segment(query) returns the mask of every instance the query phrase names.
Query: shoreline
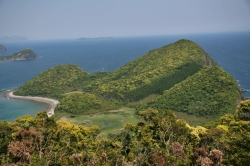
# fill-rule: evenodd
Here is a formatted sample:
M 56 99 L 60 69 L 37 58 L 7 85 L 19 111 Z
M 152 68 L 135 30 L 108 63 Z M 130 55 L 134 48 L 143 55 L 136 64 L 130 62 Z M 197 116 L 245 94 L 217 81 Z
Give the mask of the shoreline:
M 5 95 L 6 95 L 6 97 L 10 99 L 14 99 L 29 100 L 39 102 L 48 104 L 50 106 L 47 110 L 47 113 L 48 117 L 52 117 L 50 116 L 54 115 L 54 110 L 57 105 L 59 102 L 59 101 L 52 99 L 40 97 L 23 96 L 17 96 L 12 93 L 15 91 L 7 91 Z

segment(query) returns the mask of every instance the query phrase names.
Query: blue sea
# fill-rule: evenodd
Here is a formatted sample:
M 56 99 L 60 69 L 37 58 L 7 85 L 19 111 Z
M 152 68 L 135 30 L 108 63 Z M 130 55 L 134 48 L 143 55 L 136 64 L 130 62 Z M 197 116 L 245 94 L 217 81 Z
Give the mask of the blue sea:
M 0 43 L 7 47 L 7 52 L 0 52 L 0 56 L 8 55 L 20 51 L 25 48 L 30 48 L 40 56 L 40 58 L 35 60 L 8 62 L 0 62 L 0 89 L 10 89 L 16 87 L 18 87 L 40 73 L 56 65 L 74 63 L 84 70 L 90 73 L 97 72 L 102 68 L 106 71 L 114 71 L 128 62 L 137 58 L 145 54 L 149 51 L 174 42 L 180 39 L 189 39 L 199 44 L 219 65 L 233 76 L 238 81 L 241 88 L 250 89 L 250 32 L 238 33 L 205 34 L 187 35 L 156 36 L 134 37 L 119 37 L 108 40 L 77 40 L 73 39 L 63 40 L 37 41 L 13 42 L 4 42 Z M 0 92 L 0 120 L 14 121 L 17 117 L 28 114 L 31 115 L 35 115 L 39 111 L 46 110 L 48 105 L 31 101 L 7 99 L 2 96 L 2 92 Z M 245 92 L 244 97 L 250 97 L 250 92 Z

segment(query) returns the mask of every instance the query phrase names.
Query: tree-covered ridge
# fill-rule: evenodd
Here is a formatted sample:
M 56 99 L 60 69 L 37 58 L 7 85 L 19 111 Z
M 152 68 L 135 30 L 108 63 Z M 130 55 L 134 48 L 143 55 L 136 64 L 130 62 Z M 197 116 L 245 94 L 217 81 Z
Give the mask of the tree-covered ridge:
M 20 95 L 31 95 L 48 96 L 52 94 L 58 94 L 62 93 L 62 89 L 66 89 L 65 84 L 69 87 L 68 82 L 70 82 L 70 87 L 76 87 L 66 73 L 70 73 L 69 75 L 73 75 L 79 78 L 77 82 L 78 89 L 81 83 L 81 89 L 86 92 L 89 92 L 101 95 L 106 99 L 111 100 L 115 99 L 131 101 L 136 101 L 145 97 L 151 94 L 161 94 L 165 90 L 170 88 L 175 84 L 185 80 L 188 76 L 192 75 L 201 69 L 203 65 L 215 65 L 216 63 L 194 42 L 187 40 L 181 40 L 174 43 L 152 51 L 137 59 L 128 63 L 114 72 L 106 73 L 99 72 L 92 74 L 85 74 L 82 76 L 83 71 L 77 72 L 71 70 L 73 69 L 60 65 L 39 75 L 30 81 L 21 86 L 17 93 Z M 66 82 L 60 80 L 66 78 Z
M 248 165 L 250 161 L 249 155 L 250 143 L 250 121 L 245 119 L 240 116 L 229 114 L 224 115 L 217 121 L 212 123 L 214 127 L 207 128 L 200 126 L 192 127 L 183 120 L 177 119 L 172 111 L 165 111 L 160 114 L 156 109 L 148 109 L 140 112 L 141 120 L 134 124 L 129 124 L 125 125 L 123 131 L 118 134 L 111 134 L 107 139 L 99 135 L 100 129 L 96 126 L 89 127 L 72 124 L 70 122 L 62 121 L 55 122 L 53 118 L 49 118 L 45 112 L 39 113 L 34 117 L 28 116 L 19 117 L 12 123 L 4 121 L 0 121 L 0 165 L 13 165 L 26 166 L 45 165 L 49 166 L 56 165 L 65 166 L 70 165 L 79 166 L 108 165 L 112 166 L 121 165 L 142 165 L 146 166 L 155 165 L 170 165 L 175 166 L 198 165 L 210 166 L 215 165 L 236 165 L 234 166 Z M 237 109 L 246 111 L 246 108 L 250 108 L 250 100 L 241 102 Z
M 111 80 L 116 80 L 121 78 L 124 79 L 138 76 L 147 73 L 153 77 L 156 77 L 160 75 L 165 75 L 166 72 L 170 75 L 181 67 L 194 62 L 202 66 L 205 64 L 204 59 L 211 61 L 211 65 L 217 65 L 205 52 L 199 45 L 189 40 L 182 39 L 176 42 L 151 51 L 137 59 L 128 63 L 117 70 L 113 72 Z
M 216 66 L 214 67 L 205 67 L 195 74 L 189 77 L 185 80 L 175 85 L 171 89 L 167 90 L 163 94 L 147 104 L 144 108 L 154 108 L 160 110 L 158 111 L 170 110 L 188 113 L 189 114 L 193 114 L 198 116 L 202 116 L 221 115 L 228 112 L 233 113 L 236 109 L 236 102 L 240 97 L 240 93 L 236 82 L 233 77 L 223 70 L 222 68 Z
M 158 49 L 153 50 L 139 58 L 135 60 L 130 62 L 113 72 L 109 76 L 102 79 L 96 81 L 93 87 L 97 92 L 102 93 L 105 98 L 116 98 L 125 99 L 131 101 L 135 101 L 143 98 L 153 93 L 160 94 L 165 90 L 182 81 L 202 68 L 203 65 L 209 65 L 211 66 L 216 64 L 197 44 L 191 41 L 183 39 L 171 44 Z
M 83 93 L 71 93 L 73 94 L 69 94 L 64 97 L 57 106 L 55 110 L 57 112 L 64 112 L 72 114 L 87 114 L 94 113 L 102 111 L 107 111 L 112 109 L 116 106 L 111 102 L 109 102 L 101 98 L 94 95 L 95 94 Z
M 12 55 L 4 56 L 0 56 L 0 61 L 13 61 L 26 60 L 35 59 L 39 57 L 35 52 L 28 48 L 25 49 L 19 52 L 11 54 Z
M 77 90 L 77 89 L 80 85 L 80 84 L 85 77 L 88 77 L 89 74 L 81 69 L 77 66 L 73 64 L 68 64 L 70 65 L 59 65 L 45 71 L 30 80 L 22 85 L 15 93 L 17 95 L 21 95 L 25 96 L 29 95 L 34 96 L 43 96 L 52 97 L 59 94 L 70 91 Z

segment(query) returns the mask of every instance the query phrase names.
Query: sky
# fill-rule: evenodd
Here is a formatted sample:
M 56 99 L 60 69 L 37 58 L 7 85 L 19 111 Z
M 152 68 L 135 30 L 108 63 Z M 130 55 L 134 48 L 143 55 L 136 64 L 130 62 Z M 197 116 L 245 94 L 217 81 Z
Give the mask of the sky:
M 17 35 L 26 37 L 31 40 L 50 39 L 70 39 L 84 37 L 113 37 L 136 36 L 168 35 L 179 34 L 188 34 L 211 33 L 229 32 L 250 31 L 250 0 L 0 0 L 0 37 Z

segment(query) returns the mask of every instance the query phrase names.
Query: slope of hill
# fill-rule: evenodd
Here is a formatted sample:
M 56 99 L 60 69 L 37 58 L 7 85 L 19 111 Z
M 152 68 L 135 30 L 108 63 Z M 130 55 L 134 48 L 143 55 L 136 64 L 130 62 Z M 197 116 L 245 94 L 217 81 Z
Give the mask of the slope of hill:
M 177 111 L 204 117 L 214 115 L 218 116 L 229 112 L 234 113 L 236 109 L 236 102 L 240 97 L 240 93 L 236 82 L 231 75 L 225 72 L 222 68 L 217 66 L 213 67 L 204 67 L 198 72 L 180 83 L 175 85 L 168 90 L 164 91 L 164 94 L 158 97 L 142 108 L 154 108 L 160 111 L 171 110 Z
M 94 113 L 106 111 L 111 110 L 118 107 L 112 102 L 110 102 L 99 97 L 93 94 L 87 93 L 70 93 L 63 97 L 60 102 L 57 106 L 55 110 L 57 112 L 64 112 L 76 115 L 89 114 L 94 114 Z
M 198 71 L 205 65 L 217 65 L 196 43 L 188 40 L 180 40 L 176 42 L 158 49 L 153 50 L 139 58 L 135 60 L 130 62 L 113 72 L 109 75 L 104 78 L 100 79 L 95 79 L 93 84 L 88 85 L 96 92 L 102 94 L 104 98 L 109 99 L 120 99 L 130 101 L 136 101 L 145 97 L 153 93 L 158 94 L 162 94 L 164 90 L 171 88 L 174 85 L 184 80 L 189 76 L 192 75 Z
M 65 92 L 77 90 L 78 85 L 79 86 L 80 82 L 79 80 L 83 79 L 89 75 L 89 74 L 81 69 L 77 66 L 73 64 L 68 64 L 70 65 L 59 65 L 45 71 L 30 80 L 21 86 L 15 93 L 16 95 L 20 95 L 27 96 L 27 95 L 34 96 L 39 96 L 54 97 L 57 95 Z

